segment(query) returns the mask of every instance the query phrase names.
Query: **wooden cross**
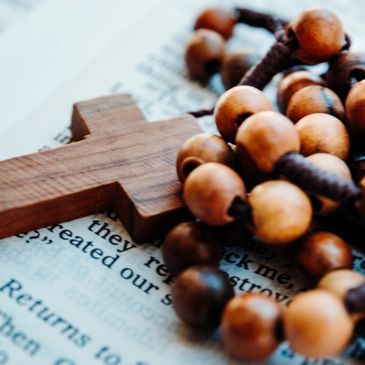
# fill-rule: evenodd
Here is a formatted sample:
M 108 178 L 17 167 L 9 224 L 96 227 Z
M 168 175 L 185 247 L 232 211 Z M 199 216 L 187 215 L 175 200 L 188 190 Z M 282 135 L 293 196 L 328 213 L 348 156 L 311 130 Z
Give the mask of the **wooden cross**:
M 6 160 L 0 162 L 0 238 L 62 222 L 107 210 L 114 210 L 132 237 L 137 242 L 145 242 L 160 236 L 172 225 L 183 219 L 187 214 L 180 196 L 181 188 L 176 176 L 175 161 L 177 152 L 181 144 L 188 138 L 201 131 L 193 116 L 185 115 L 165 121 L 148 123 L 140 110 L 128 95 L 114 95 L 81 102 L 74 105 L 71 127 L 74 143 L 54 149 Z

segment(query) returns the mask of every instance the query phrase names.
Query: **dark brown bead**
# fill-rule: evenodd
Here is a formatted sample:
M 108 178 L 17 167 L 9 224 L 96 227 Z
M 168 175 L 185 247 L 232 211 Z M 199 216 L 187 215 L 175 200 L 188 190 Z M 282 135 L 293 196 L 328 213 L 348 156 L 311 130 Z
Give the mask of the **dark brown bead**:
M 355 83 L 365 79 L 365 53 L 363 52 L 345 51 L 347 52 L 342 52 L 335 56 L 331 61 L 329 65 L 329 68 L 326 74 L 326 79 L 330 88 L 334 90 L 344 101 L 350 89 Z
M 225 41 L 219 34 L 213 31 L 205 29 L 201 29 L 196 31 L 186 46 L 185 55 L 185 62 L 192 77 L 201 81 L 206 81 L 214 74 L 220 70 L 225 51 Z
M 341 21 L 336 14 L 326 9 L 310 9 L 303 12 L 289 24 L 287 31 L 289 37 L 294 37 L 298 43 L 299 48 L 294 55 L 302 61 L 311 64 L 315 64 L 329 60 L 333 56 L 340 51 L 344 44 L 345 37 Z
M 303 88 L 307 86 L 314 85 L 323 85 L 323 81 L 316 75 L 308 71 L 301 70 L 299 71 L 291 72 L 282 79 L 279 84 L 278 89 L 277 95 L 278 105 L 281 112 L 285 114 L 289 102 L 292 96 L 298 91 Z
M 286 337 L 292 349 L 297 352 L 307 357 L 315 357 L 313 358 L 332 356 L 336 355 L 344 350 L 352 336 L 353 328 L 353 322 L 348 313 L 342 301 L 336 296 L 327 291 L 320 289 L 316 289 L 297 295 L 284 313 L 284 326 Z
M 205 328 L 211 328 L 219 325 L 223 310 L 227 302 L 233 297 L 234 293 L 227 274 L 214 267 L 206 266 L 193 266 L 178 275 L 172 287 L 172 301 L 177 314 L 181 320 L 191 326 Z
M 190 173 L 184 184 L 184 200 L 193 215 L 205 223 L 211 225 L 223 225 L 232 222 L 236 217 L 230 214 L 230 209 L 232 205 L 237 199 L 241 201 L 245 201 L 245 186 L 240 176 L 235 171 L 224 165 L 218 163 L 210 162 L 199 166 Z
M 330 89 L 322 86 L 313 85 L 311 86 L 306 86 L 295 93 L 291 98 L 289 102 L 286 115 L 290 119 L 295 123 L 302 118 L 310 114 L 317 113 L 323 113 L 330 114 L 341 120 L 344 120 L 344 108 L 342 103 L 338 96 Z
M 164 261 L 171 273 L 175 275 L 188 268 L 195 265 L 205 265 L 218 266 L 219 264 L 221 247 L 219 241 L 213 233 L 205 226 L 197 222 L 184 222 L 171 229 L 164 239 L 162 247 L 162 253 Z
M 221 327 L 223 343 L 229 354 L 237 358 L 244 360 L 259 360 L 268 357 L 279 346 L 280 342 L 279 335 L 282 315 L 281 310 L 277 303 L 272 299 L 262 294 L 256 293 L 247 293 L 235 297 L 228 303 L 224 311 Z
M 178 176 L 181 182 L 184 182 L 190 172 L 200 165 L 207 162 L 218 162 L 233 168 L 235 165 L 235 159 L 232 151 L 228 144 L 219 136 L 208 133 L 200 133 L 200 134 L 193 136 L 184 143 L 179 150 L 176 164 Z
M 224 139 L 230 142 L 234 142 L 238 128 L 245 120 L 247 118 L 253 114 L 261 111 L 272 110 L 272 106 L 268 98 L 264 94 L 263 92 L 251 86 L 236 86 L 225 92 L 218 100 L 215 106 L 214 113 L 216 124 L 219 131 Z
M 321 152 L 332 154 L 344 160 L 346 160 L 348 156 L 350 147 L 350 139 L 346 128 L 343 122 L 331 115 L 323 113 L 315 113 L 306 116 L 298 121 L 295 126 L 299 134 L 301 145 L 301 153 L 306 156 Z
M 286 117 L 278 113 L 270 111 L 265 111 L 254 114 L 245 121 L 240 127 L 236 137 L 237 153 L 245 158 L 247 153 L 255 163 L 259 170 L 265 173 L 272 173 L 278 160 L 285 154 L 289 152 L 299 152 L 300 142 L 298 134 L 293 123 Z
M 351 268 L 353 262 L 351 249 L 349 247 L 342 239 L 334 234 L 327 232 L 314 232 L 305 237 L 299 247 L 296 253 L 296 259 L 305 270 L 308 273 L 315 279 L 318 279 L 333 270 Z
M 230 53 L 226 54 L 223 60 L 221 71 L 221 76 L 223 84 L 226 90 L 230 89 L 238 84 L 244 75 L 259 59 L 258 55 L 248 51 L 239 51 L 241 52 Z
M 233 13 L 219 8 L 209 8 L 205 10 L 197 17 L 194 28 L 195 30 L 200 29 L 209 29 L 218 33 L 225 39 L 228 40 L 232 35 L 236 22 L 236 18 Z
M 312 217 L 312 208 L 309 199 L 305 193 L 295 185 L 286 181 L 278 180 L 271 180 L 258 185 L 252 190 L 248 198 L 248 202 L 251 208 L 252 229 L 254 234 L 259 240 L 272 245 L 277 245 L 290 243 L 306 233 L 310 225 Z
M 346 113 L 348 129 L 353 142 L 364 152 L 365 130 L 365 80 L 362 80 L 353 86 L 348 95 L 345 102 L 346 108 Z

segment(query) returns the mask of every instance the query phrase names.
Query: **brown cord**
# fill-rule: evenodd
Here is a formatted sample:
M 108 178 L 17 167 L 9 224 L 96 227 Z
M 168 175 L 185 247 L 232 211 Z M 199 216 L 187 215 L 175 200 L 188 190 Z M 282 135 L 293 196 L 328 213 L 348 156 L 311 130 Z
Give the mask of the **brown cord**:
M 342 51 L 344 51 L 349 50 L 352 44 L 352 41 L 350 36 L 346 33 L 345 34 L 345 41 L 344 45 L 341 50 Z
M 202 110 L 188 112 L 188 114 L 190 114 L 196 118 L 205 117 L 203 116 L 212 115 L 214 112 L 214 108 L 210 108 L 212 109 L 200 109 Z
M 345 305 L 347 309 L 350 313 L 354 313 L 358 312 L 365 311 L 365 283 L 355 288 L 350 289 L 347 293 L 345 299 Z
M 237 23 L 243 23 L 255 27 L 263 28 L 269 31 L 274 34 L 280 29 L 284 27 L 289 23 L 285 20 L 271 14 L 252 10 L 245 8 L 235 8 L 236 15 L 236 19 Z
M 252 220 L 252 213 L 251 208 L 247 201 L 243 201 L 241 197 L 236 197 L 232 202 L 227 212 L 228 215 L 236 219 L 243 218 L 247 221 L 245 222 L 251 222 Z
M 239 85 L 247 85 L 255 87 L 261 90 L 270 82 L 273 77 L 285 67 L 291 60 L 293 52 L 297 45 L 295 39 L 288 38 L 282 33 L 278 35 L 278 40 L 271 47 L 264 57 L 255 65 L 249 69 L 239 83 Z
M 327 230 L 334 233 L 344 239 L 345 241 L 361 250 L 363 249 L 363 237 L 365 237 L 365 222 L 359 215 L 353 204 L 344 204 L 341 208 L 329 215 L 316 217 L 319 221 L 322 229 Z
M 293 60 L 292 53 L 297 45 L 294 39 L 288 39 L 282 28 L 281 31 L 277 33 L 277 40 L 263 58 L 255 65 L 249 69 L 241 80 L 238 85 L 247 85 L 262 89 L 270 82 L 272 78 L 286 66 L 291 64 Z M 214 108 L 210 109 L 187 112 L 197 118 L 213 114 Z
M 284 175 L 293 182 L 304 190 L 314 194 L 318 194 L 327 197 L 336 201 L 358 200 L 361 196 L 361 189 L 355 185 L 353 181 L 342 178 L 338 175 L 320 169 L 309 161 L 303 156 L 297 153 L 290 152 L 284 155 L 276 162 L 276 173 Z

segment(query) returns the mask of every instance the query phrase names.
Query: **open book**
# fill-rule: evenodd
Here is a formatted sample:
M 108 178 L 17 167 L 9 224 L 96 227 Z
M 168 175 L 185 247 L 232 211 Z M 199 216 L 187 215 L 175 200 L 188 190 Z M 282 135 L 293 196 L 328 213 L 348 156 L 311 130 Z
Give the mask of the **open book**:
M 110 213 L 96 215 L 8 238 L 0 241 L 0 364 L 29 365 L 96 365 L 100 364 L 123 365 L 230 365 L 243 363 L 227 357 L 215 333 L 210 337 L 195 334 L 178 320 L 171 305 L 170 289 L 173 279 L 163 263 L 158 242 L 142 245 L 135 245 L 120 222 Z M 103 95 L 126 92 L 132 95 L 150 120 L 154 121 L 204 107 L 211 107 L 221 91 L 218 87 L 205 88 L 188 79 L 182 56 L 185 44 L 191 33 L 191 25 L 197 12 L 212 2 L 190 0 L 168 1 L 155 0 L 126 2 L 118 0 L 66 0 L 58 1 L 44 0 L 34 12 L 16 21 L 0 38 L 0 159 L 6 158 L 68 143 L 71 107 L 74 102 Z M 242 247 L 226 247 L 220 267 L 228 272 L 237 293 L 250 291 L 267 293 L 285 307 L 292 296 L 306 288 L 307 283 L 293 263 L 283 259 L 262 244 L 251 242 Z M 362 18 L 365 8 L 360 1 L 348 3 L 339 0 L 330 2 L 309 0 L 302 4 L 282 0 L 276 1 L 260 0 L 253 4 L 259 9 L 270 10 L 290 19 L 302 9 L 320 4 L 336 11 L 344 22 L 346 31 L 353 37 L 355 49 L 363 48 L 365 44 Z M 365 341 L 359 336 L 343 356 L 333 359 L 309 360 L 292 353 L 285 342 L 265 364 L 363 364 L 365 357 Z M 274 39 L 264 31 L 242 26 L 237 29 L 232 47 L 237 49 L 242 46 L 263 54 Z M 355 268 L 365 274 L 365 256 L 356 251 Z M 199 120 L 205 131 L 215 131 L 212 117 Z M 97 258 L 90 253 L 96 247 L 102 253 Z M 274 102 L 274 86 L 266 90 Z M 253 6 L 251 1 L 240 1 L 241 6 Z M 233 2 L 225 1 L 226 7 L 233 6 Z M 0 5 L 10 1 L 0 0 Z

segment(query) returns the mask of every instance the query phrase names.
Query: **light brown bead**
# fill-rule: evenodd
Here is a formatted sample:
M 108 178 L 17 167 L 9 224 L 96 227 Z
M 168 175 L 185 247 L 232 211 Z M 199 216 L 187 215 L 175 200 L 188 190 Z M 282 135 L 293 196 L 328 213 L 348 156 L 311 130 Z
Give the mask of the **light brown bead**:
M 210 162 L 198 167 L 189 175 L 185 182 L 184 189 L 184 196 L 185 202 L 193 215 L 205 223 L 212 225 L 223 225 L 231 222 L 236 218 L 228 214 L 233 202 L 237 199 L 245 201 L 245 187 L 243 182 L 239 175 L 233 170 L 226 166 L 218 163 Z
M 284 313 L 284 328 L 286 336 L 291 348 L 295 351 L 307 357 L 313 357 L 317 358 L 322 357 L 333 356 L 344 350 L 352 336 L 353 328 L 353 323 L 342 302 L 334 295 L 327 291 L 316 289 L 297 295 Z
M 235 297 L 228 303 L 224 311 L 221 325 L 222 337 L 225 348 L 230 355 L 243 360 L 259 360 L 268 357 L 280 345 L 280 340 L 278 337 L 279 327 L 281 323 L 281 310 L 277 303 L 272 299 L 262 294 L 256 293 L 247 293 Z
M 346 111 L 347 123 L 352 140 L 362 151 L 364 151 L 365 131 L 365 80 L 363 80 L 354 85 L 351 89 L 346 99 L 345 106 L 346 104 Z
M 185 323 L 193 327 L 210 328 L 217 326 L 219 323 L 226 303 L 233 297 L 234 293 L 227 274 L 214 267 L 208 266 L 194 266 L 179 274 L 176 278 L 171 291 L 173 304 L 177 314 Z
M 305 63 L 314 64 L 326 61 L 340 51 L 344 44 L 344 39 L 345 37 L 341 21 L 336 14 L 329 10 L 325 9 L 309 9 L 304 11 L 295 19 L 290 23 L 287 29 L 288 36 L 294 36 L 299 45 L 299 48 L 294 55 Z
M 258 61 L 259 57 L 258 55 L 248 51 L 241 51 L 239 52 L 229 53 L 225 55 L 222 65 L 221 72 L 220 72 L 223 84 L 226 90 L 227 90 L 237 85 L 247 71 Z
M 245 159 L 247 155 L 254 161 L 259 170 L 265 173 L 270 173 L 274 170 L 277 160 L 285 154 L 289 152 L 299 152 L 300 144 L 299 137 L 294 125 L 289 119 L 278 113 L 270 111 L 263 111 L 255 114 L 248 118 L 239 128 L 236 138 L 237 152 L 240 158 Z
M 353 84 L 362 80 L 365 79 L 365 53 L 363 52 L 345 51 L 347 52 L 342 52 L 335 56 L 331 61 L 329 65 L 329 68 L 326 74 L 326 79 L 330 88 L 334 90 L 338 94 L 342 100 L 344 100 Z
M 164 240 L 161 248 L 164 261 L 171 273 L 175 275 L 191 266 L 198 265 L 209 265 L 218 267 L 220 258 L 220 252 L 221 248 L 220 243 L 214 233 L 201 223 L 195 222 L 184 222 L 176 226 L 169 231 Z
M 232 36 L 234 28 L 236 24 L 236 19 L 233 13 L 219 8 L 209 8 L 200 13 L 196 20 L 194 27 L 195 30 L 203 28 L 212 30 L 218 33 L 227 40 Z
M 315 279 L 319 279 L 330 271 L 340 269 L 351 268 L 353 262 L 351 249 L 349 247 L 341 238 L 334 234 L 327 232 L 320 231 L 318 232 L 314 232 L 305 237 L 298 248 L 295 255 L 296 259 L 305 270 L 308 273 Z
M 235 159 L 232 151 L 228 144 L 219 136 L 208 133 L 200 133 L 200 134 L 193 136 L 184 143 L 179 150 L 176 163 L 177 173 L 181 182 L 184 182 L 190 172 L 200 165 L 207 162 L 216 162 L 224 164 L 233 168 L 235 165 Z
M 365 282 L 365 276 L 359 273 L 352 270 L 346 269 L 341 270 L 336 270 L 328 273 L 318 282 L 317 288 L 325 290 L 330 292 L 338 297 L 339 299 L 344 300 L 344 299 L 349 289 L 355 288 L 359 286 Z
M 307 86 L 314 85 L 323 85 L 323 81 L 316 75 L 308 71 L 301 70 L 299 71 L 291 72 L 280 81 L 277 94 L 278 105 L 282 113 L 286 113 L 287 106 L 292 96 L 298 91 L 303 88 Z
M 319 168 L 325 171 L 331 172 L 337 174 L 343 178 L 351 180 L 351 173 L 347 165 L 344 161 L 337 157 L 333 155 L 326 153 L 317 153 L 307 157 L 308 160 Z M 341 204 L 341 203 L 322 196 L 316 195 L 315 198 L 315 214 L 325 215 L 334 212 Z
M 230 142 L 234 142 L 239 126 L 250 116 L 258 112 L 268 110 L 272 110 L 272 106 L 268 98 L 264 94 L 263 92 L 251 86 L 237 86 L 225 92 L 217 101 L 214 111 L 214 115 L 217 127 L 223 138 Z
M 310 226 L 312 215 L 312 208 L 309 199 L 305 193 L 295 185 L 286 181 L 276 180 L 265 182 L 256 186 L 251 192 L 248 198 L 248 201 L 251 208 L 252 222 L 252 228 L 255 236 L 260 240 L 269 244 L 286 244 L 298 238 L 304 234 Z
M 301 153 L 306 156 L 321 152 L 332 154 L 344 160 L 348 157 L 350 146 L 350 142 L 349 135 L 345 126 L 339 119 L 331 115 L 323 113 L 315 113 L 306 116 L 298 121 L 295 126 L 299 134 L 301 145 Z
M 313 85 L 311 86 L 306 86 L 295 93 L 290 99 L 286 113 L 287 117 L 295 123 L 307 115 L 315 113 L 323 113 L 330 114 L 341 120 L 344 120 L 344 108 L 340 99 L 332 90 L 322 86 Z
M 346 269 L 329 272 L 319 282 L 317 286 L 320 289 L 326 290 L 337 296 L 341 301 L 345 302 L 349 290 L 354 289 L 365 283 L 365 276 L 359 273 L 352 270 Z M 351 314 L 351 319 L 355 322 L 365 317 L 365 312 L 356 312 Z
M 225 42 L 221 35 L 213 31 L 205 29 L 200 29 L 195 32 L 189 42 L 187 43 L 185 51 L 185 61 L 191 76 L 196 79 L 202 81 L 207 81 L 211 76 L 219 71 L 221 66 L 225 51 Z

